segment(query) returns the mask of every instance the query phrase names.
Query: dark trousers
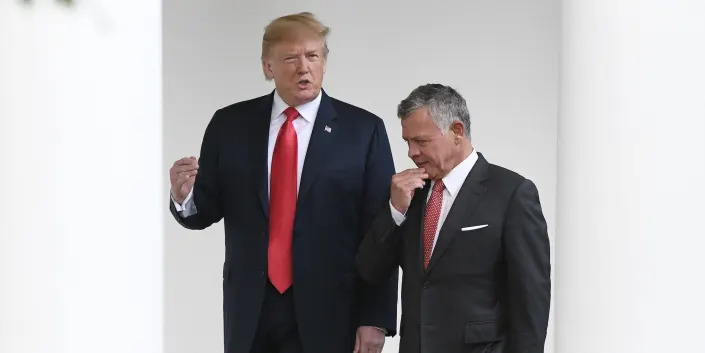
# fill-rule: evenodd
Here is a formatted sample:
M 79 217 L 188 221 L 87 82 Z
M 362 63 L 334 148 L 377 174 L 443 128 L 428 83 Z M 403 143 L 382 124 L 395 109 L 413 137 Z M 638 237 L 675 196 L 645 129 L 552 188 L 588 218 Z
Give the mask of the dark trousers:
M 294 308 L 293 297 L 293 288 L 289 288 L 285 293 L 281 294 L 277 291 L 271 283 L 267 282 L 264 300 L 256 334 L 252 346 L 251 353 L 303 353 L 303 351 L 298 333 Z

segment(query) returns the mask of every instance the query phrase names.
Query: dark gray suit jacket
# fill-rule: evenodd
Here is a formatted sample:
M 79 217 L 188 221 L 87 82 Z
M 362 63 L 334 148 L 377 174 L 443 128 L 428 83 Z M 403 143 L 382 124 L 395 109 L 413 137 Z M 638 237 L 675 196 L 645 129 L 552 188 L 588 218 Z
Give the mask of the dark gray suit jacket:
M 357 258 L 358 267 L 363 278 L 372 282 L 382 281 L 400 266 L 403 271 L 402 290 L 401 353 L 459 353 L 463 352 L 484 353 L 543 353 L 550 305 L 550 254 L 546 223 L 542 212 L 537 189 L 531 181 L 509 170 L 489 164 L 480 153 L 478 160 L 466 179 L 442 227 L 427 270 L 423 269 L 422 235 L 425 204 L 430 183 L 421 191 L 416 192 L 401 226 L 397 226 L 388 208 L 380 213 L 362 243 Z M 483 228 L 464 231 L 460 229 L 486 224 Z

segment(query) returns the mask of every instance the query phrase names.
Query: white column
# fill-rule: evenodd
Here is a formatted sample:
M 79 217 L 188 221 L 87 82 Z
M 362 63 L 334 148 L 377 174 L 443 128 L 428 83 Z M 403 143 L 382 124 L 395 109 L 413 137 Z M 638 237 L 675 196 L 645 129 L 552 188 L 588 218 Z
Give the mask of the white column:
M 705 168 L 705 2 L 680 0 L 660 1 L 630 0 L 564 0 L 563 4 L 562 87 L 559 132 L 558 219 L 556 261 L 556 353 L 705 352 L 704 326 L 705 307 Z
M 77 1 L 71 9 L 56 1 L 35 1 L 31 7 L 20 1 L 1 1 L 0 8 L 0 172 L 0 352 L 15 353 L 158 353 L 162 351 L 163 266 L 162 262 L 164 195 L 166 175 L 161 163 L 161 1 L 156 0 L 104 1 Z

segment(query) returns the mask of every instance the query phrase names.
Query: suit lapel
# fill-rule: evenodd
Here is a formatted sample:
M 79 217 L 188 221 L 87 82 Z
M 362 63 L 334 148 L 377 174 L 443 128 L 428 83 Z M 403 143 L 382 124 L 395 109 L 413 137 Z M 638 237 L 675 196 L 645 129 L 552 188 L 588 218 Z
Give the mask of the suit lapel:
M 271 122 L 271 113 L 274 91 L 270 95 L 263 97 L 256 105 L 252 121 L 252 127 L 250 137 L 250 158 L 252 169 L 252 175 L 257 194 L 265 217 L 269 217 L 268 177 L 268 148 L 269 130 Z
M 443 224 L 441 229 L 427 269 L 426 274 L 430 273 L 440 257 L 452 242 L 453 238 L 462 226 L 465 219 L 473 212 L 486 191 L 486 187 L 482 183 L 487 179 L 488 173 L 488 162 L 479 154 L 475 165 L 465 180 Z
M 340 132 L 336 123 L 337 113 L 334 108 L 330 97 L 322 90 L 321 103 L 315 120 L 305 159 L 300 182 L 297 203 L 297 209 L 301 208 L 312 185 L 317 176 L 324 168 L 327 165 L 332 148 L 332 144 L 336 135 Z

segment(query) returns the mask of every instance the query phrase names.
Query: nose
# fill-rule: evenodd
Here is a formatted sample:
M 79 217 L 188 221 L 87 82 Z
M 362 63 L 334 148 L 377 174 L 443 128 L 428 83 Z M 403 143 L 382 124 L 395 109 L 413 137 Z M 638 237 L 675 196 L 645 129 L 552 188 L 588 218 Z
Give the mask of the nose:
M 305 57 L 301 57 L 298 61 L 297 59 L 297 65 L 296 69 L 298 74 L 300 75 L 304 75 L 308 73 L 309 71 L 308 64 L 307 66 L 307 61 Z
M 412 143 L 410 143 L 408 147 L 408 157 L 411 159 L 420 155 L 420 150 Z

